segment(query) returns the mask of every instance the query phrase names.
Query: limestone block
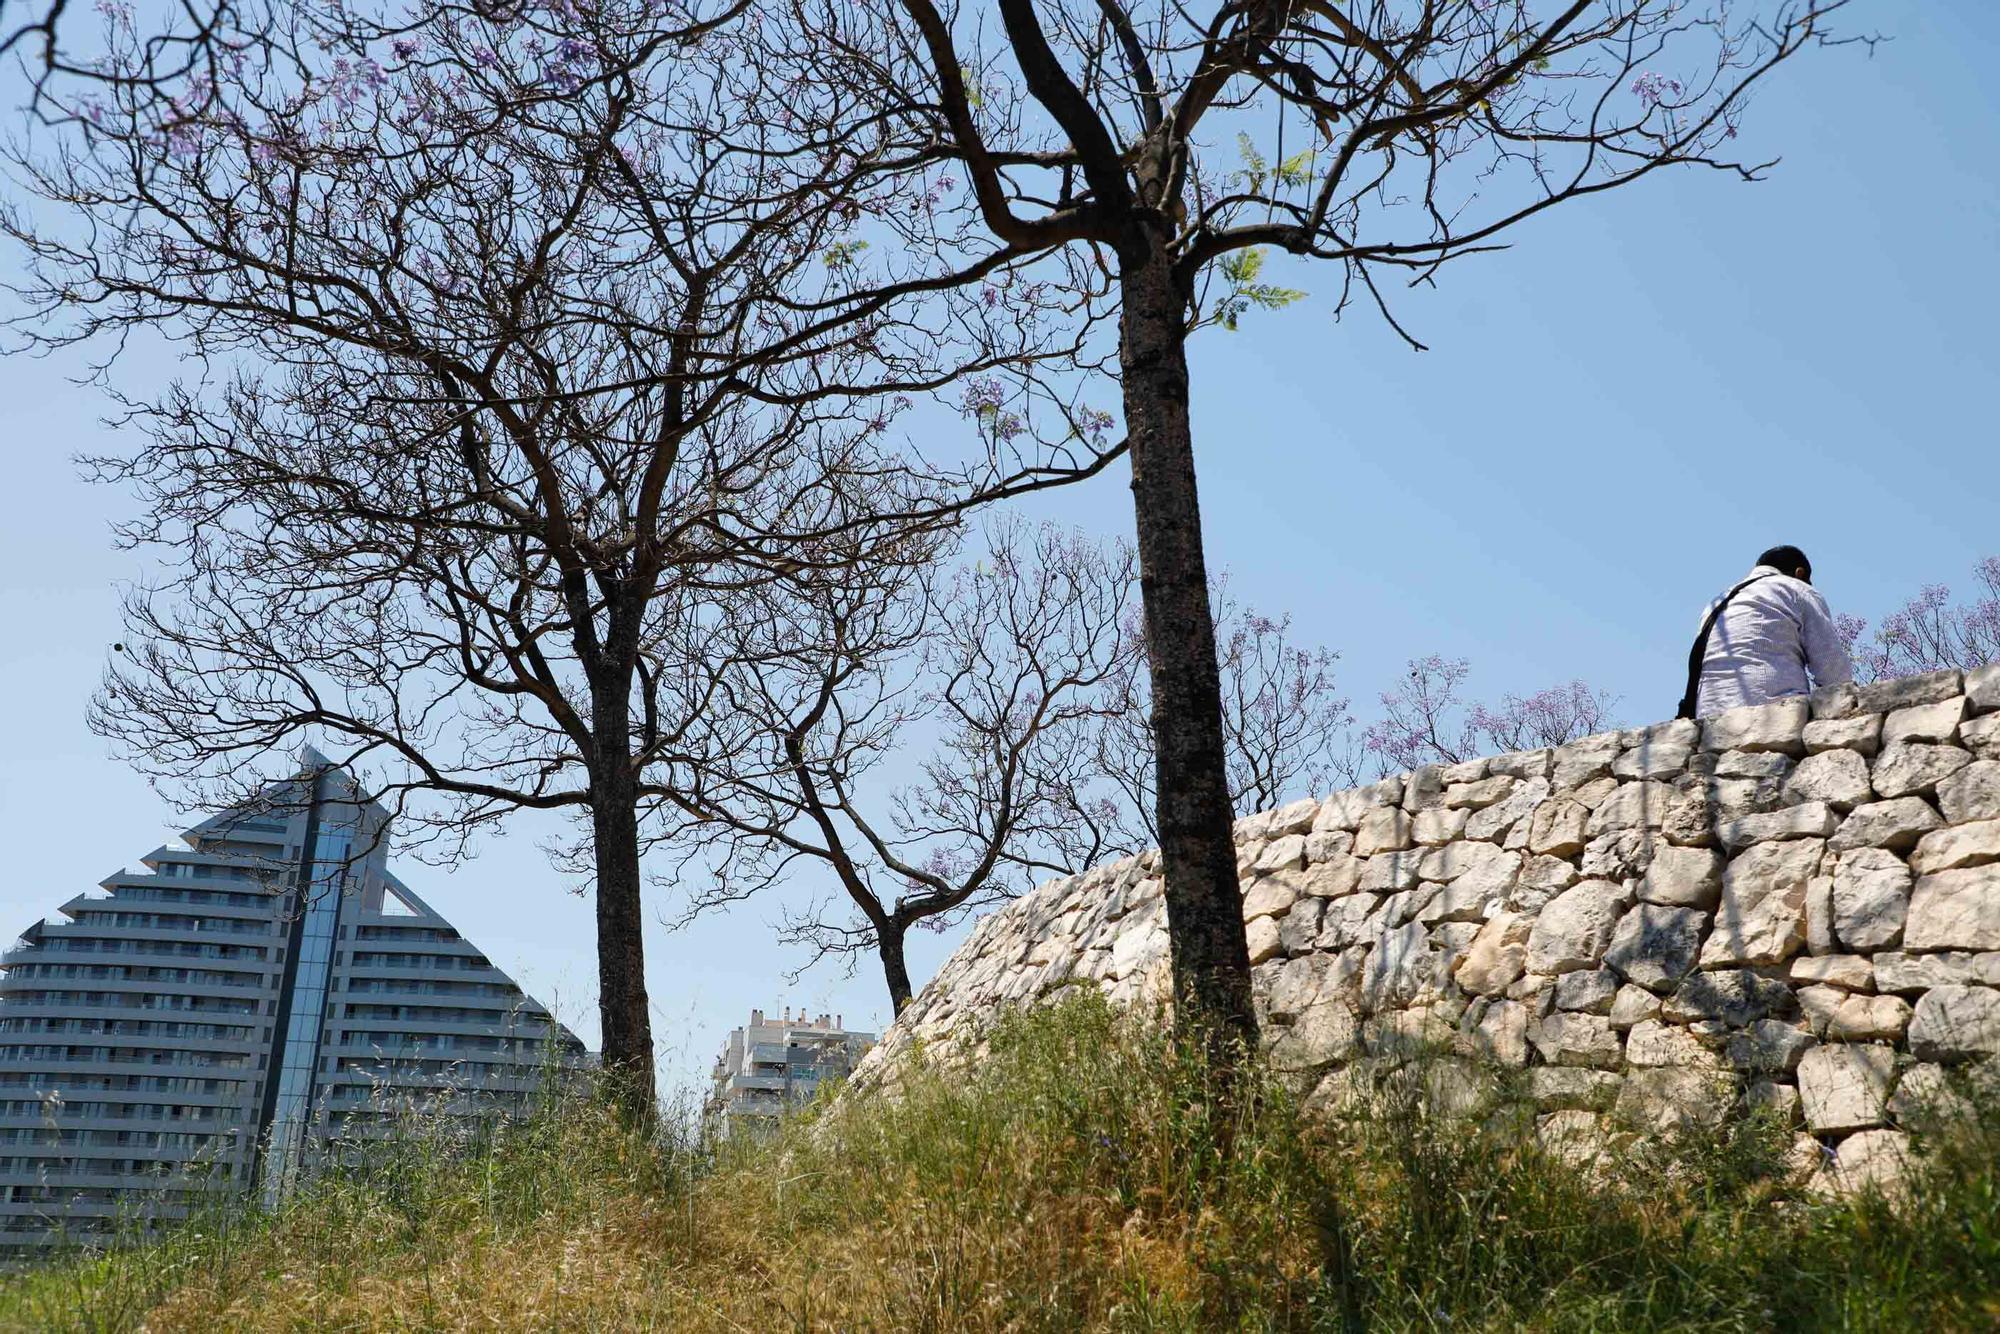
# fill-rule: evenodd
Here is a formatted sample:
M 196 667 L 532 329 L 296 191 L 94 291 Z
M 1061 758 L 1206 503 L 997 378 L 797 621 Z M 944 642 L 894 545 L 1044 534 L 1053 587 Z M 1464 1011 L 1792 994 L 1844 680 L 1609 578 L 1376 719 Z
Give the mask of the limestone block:
M 1909 868 L 1920 875 L 1940 871 L 1985 864 L 2000 860 L 2000 820 L 1983 820 L 1935 831 L 1924 836 L 1910 856 Z
M 1637 828 L 1618 830 L 1599 835 L 1587 846 L 1579 863 L 1583 878 L 1625 880 L 1641 876 L 1650 865 L 1657 849 L 1669 845 L 1655 832 Z
M 1620 735 L 1614 732 L 1579 739 L 1555 748 L 1553 755 L 1553 782 L 1556 792 L 1572 791 L 1595 779 L 1607 775 L 1623 747 Z
M 1622 1082 L 1618 1074 L 1582 1067 L 1554 1066 L 1537 1066 L 1528 1072 L 1528 1093 L 1535 1106 L 1541 1111 L 1578 1110 L 1601 1110 L 1610 1107 Z
M 1968 984 L 2000 986 L 2000 953 L 1990 952 L 1976 954 L 1967 952 L 1920 954 L 1885 951 L 1874 957 L 1876 989 L 1883 992 L 1907 994 L 1921 992 L 1937 986 Z
M 1529 1051 L 1528 1037 L 1529 1012 L 1526 1006 L 1517 1001 L 1500 1000 L 1487 1007 L 1473 1031 L 1471 1046 L 1475 1054 L 1507 1066 L 1518 1067 L 1527 1065 Z
M 1386 930 L 1376 942 L 1364 968 L 1361 980 L 1361 1001 L 1364 1012 L 1374 1013 L 1390 1007 L 1410 1004 L 1431 980 L 1435 957 L 1429 946 L 1429 933 L 1421 923 L 1412 922 Z
M 1234 821 L 1232 828 L 1232 839 L 1239 845 L 1262 843 L 1268 836 L 1268 832 L 1273 813 L 1268 811 L 1261 811 Z
M 1582 850 L 1588 840 L 1587 829 L 1591 814 L 1582 804 L 1566 799 L 1557 799 L 1546 802 L 1536 809 L 1531 819 L 1527 846 L 1531 852 L 1562 857 L 1573 857 Z
M 1695 966 L 1710 915 L 1701 909 L 1641 903 L 1627 910 L 1618 922 L 1603 957 L 1605 963 L 1629 981 L 1656 993 L 1670 993 Z
M 1277 957 L 1281 954 L 1281 934 L 1278 922 L 1270 916 L 1260 916 L 1248 922 L 1245 929 L 1250 959 L 1253 966 Z
M 1861 848 L 1839 855 L 1832 885 L 1833 928 L 1838 941 L 1849 950 L 1868 951 L 1894 947 L 1900 942 L 1908 909 L 1912 879 L 1911 870 L 1895 854 L 1880 848 Z
M 1746 815 L 1717 825 L 1716 836 L 1723 846 L 1733 851 L 1753 844 L 1799 838 L 1826 838 L 1838 829 L 1839 819 L 1826 803 L 1815 801 L 1767 813 Z
M 1644 988 L 1630 983 L 1620 986 L 1615 996 L 1608 1016 L 1614 1028 L 1624 1031 L 1645 1020 L 1658 1018 L 1661 1008 L 1661 999 Z
M 1852 1045 L 1825 1045 L 1805 1053 L 1798 1066 L 1798 1082 L 1806 1125 L 1816 1133 L 1836 1133 L 1885 1126 L 1887 1105 L 1894 1078 L 1895 1052 L 1889 1047 Z
M 1910 1051 L 1921 1060 L 1948 1063 L 2000 1053 L 2000 991 L 1985 987 L 1951 985 L 1932 988 L 1919 999 L 1907 1032 Z
M 1504 775 L 1454 782 L 1450 782 L 1450 770 L 1446 771 L 1447 786 L 1444 791 L 1444 804 L 1447 808 L 1479 810 L 1506 799 L 1515 790 L 1518 780 Z
M 1714 1072 L 1676 1067 L 1655 1067 L 1631 1071 L 1625 1078 L 1615 1106 L 1615 1115 L 1627 1124 L 1652 1133 L 1711 1130 L 1722 1123 L 1731 1105 L 1731 1091 L 1726 1077 Z
M 1798 956 L 1791 961 L 1788 975 L 1793 982 L 1800 984 L 1823 984 L 1849 991 L 1866 992 L 1874 990 L 1874 966 L 1870 959 L 1861 956 L 1836 954 L 1818 957 Z
M 1650 829 L 1663 831 L 1671 842 L 1697 845 L 1707 839 L 1708 815 L 1703 794 L 1698 791 L 1682 791 L 1664 782 L 1646 781 L 1623 784 L 1594 810 L 1587 830 L 1592 837 L 1613 831 L 1629 829 Z
M 1862 847 L 1880 847 L 1899 852 L 1913 848 L 1922 835 L 1939 827 L 1942 822 L 1937 812 L 1924 798 L 1911 796 L 1865 804 L 1854 809 L 1835 832 L 1828 846 L 1836 852 Z
M 1872 763 L 1871 780 L 1876 793 L 1886 799 L 1929 792 L 1941 781 L 1973 762 L 1969 753 L 1954 746 L 1919 743 L 1905 743 L 1885 747 Z
M 1314 949 L 1319 935 L 1324 901 L 1311 898 L 1297 900 L 1291 909 L 1278 923 L 1280 949 L 1287 956 L 1306 954 Z
M 1542 909 L 1530 934 L 1526 966 L 1535 973 L 1555 974 L 1598 966 L 1630 898 L 1624 887 L 1605 880 L 1583 881 L 1562 892 Z
M 1627 1035 L 1625 1053 L 1627 1064 L 1639 1068 L 1675 1066 L 1693 1069 L 1719 1069 L 1720 1065 L 1715 1056 L 1700 1044 L 1685 1028 L 1651 1020 L 1635 1025 Z
M 1290 880 L 1271 878 L 1256 881 L 1244 897 L 1244 915 L 1246 922 L 1284 914 L 1298 897 L 1297 885 Z
M 1705 969 L 1739 963 L 1764 964 L 1783 962 L 1799 949 L 1805 938 L 1805 903 L 1807 883 L 1817 871 L 1824 846 L 1823 839 L 1803 839 L 1759 844 L 1737 855 L 1727 866 L 1713 929 L 1700 954 L 1700 965 Z
M 1845 1041 L 1882 1040 L 1896 1041 L 1902 1038 L 1911 1020 L 1912 1010 L 1908 1002 L 1897 996 L 1857 994 L 1818 984 L 1800 989 L 1799 1002 L 1812 1032 L 1827 1039 Z
M 1773 777 L 1764 779 L 1712 778 L 1705 781 L 1703 793 L 1709 819 L 1714 824 L 1777 809 L 1782 801 L 1782 778 Z
M 1488 763 L 1488 774 L 1505 775 L 1528 781 L 1549 779 L 1552 762 L 1552 751 L 1546 748 L 1527 751 L 1511 752 L 1493 757 Z
M 1967 702 L 1962 695 L 1929 704 L 1908 706 L 1888 713 L 1883 722 L 1882 745 L 1886 747 L 1905 742 L 1943 743 L 1952 741 L 1966 712 Z
M 1904 1071 L 1888 1104 L 1889 1115 L 1897 1125 L 1923 1133 L 1939 1133 L 1958 1125 L 1974 1123 L 1981 1117 L 1980 1102 L 1991 1098 L 1994 1092 L 1990 1076 L 1984 1080 L 1966 1077 L 1966 1073 L 1930 1063 L 1918 1063 Z
M 1808 755 L 1837 750 L 1851 750 L 1862 756 L 1872 756 L 1879 751 L 1882 719 L 1879 715 L 1864 715 L 1850 718 L 1819 720 L 1808 723 L 1802 735 Z
M 1986 711 L 2000 709 L 2000 662 L 1983 666 L 1966 673 L 1964 677 L 1964 692 L 1975 710 Z
M 1352 854 L 1353 834 L 1349 831 L 1330 831 L 1313 832 L 1306 836 L 1306 856 L 1308 864 L 1328 861 L 1337 856 Z
M 1519 782 L 1513 792 L 1503 800 L 1474 812 L 1468 821 L 1465 831 L 1468 838 L 1476 840 L 1496 840 L 1516 825 L 1524 825 L 1528 817 L 1550 798 L 1550 789 L 1547 780 L 1538 778 Z
M 1458 1034 L 1452 1021 L 1432 1007 L 1419 1007 L 1414 1009 L 1388 1010 L 1364 1019 L 1362 1027 L 1362 1041 L 1367 1051 L 1378 1056 L 1401 1057 L 1432 1055 L 1454 1044 Z
M 1859 712 L 1857 687 L 1851 683 L 1841 683 L 1817 688 L 1808 696 L 1812 717 L 1816 720 L 1849 718 Z
M 1379 912 L 1379 901 L 1374 895 L 1356 894 L 1327 901 L 1316 948 L 1322 950 L 1343 950 L 1372 939 L 1374 934 L 1370 924 Z
M 1904 945 L 1906 950 L 2000 950 L 2000 866 L 1990 865 L 1943 871 L 1917 879 L 1905 928 Z
M 1305 862 L 1305 837 L 1299 834 L 1290 834 L 1273 840 L 1264 846 L 1253 864 L 1254 871 L 1259 874 L 1268 874 L 1302 868 Z
M 1361 959 L 1343 953 L 1318 952 L 1290 958 L 1278 971 L 1267 998 L 1267 1010 L 1273 1019 L 1290 1020 L 1321 1001 L 1349 1001 L 1358 981 Z
M 1662 1006 L 1661 1018 L 1677 1024 L 1716 1019 L 1732 1027 L 1742 1027 L 1763 1017 L 1786 1018 L 1798 1013 L 1799 1003 L 1794 991 L 1781 979 L 1762 976 L 1751 969 L 1730 969 L 1695 973 L 1686 977 Z
M 1620 983 L 1617 975 L 1608 969 L 1575 971 L 1562 975 L 1558 980 L 1555 996 L 1555 1007 L 1560 1010 L 1608 1016 Z
M 1800 1099 L 1796 1086 L 1769 1080 L 1757 1080 L 1744 1090 L 1743 1103 L 1746 1113 L 1765 1117 L 1781 1125 L 1796 1125 L 1800 1116 Z M 1818 1150 L 1817 1142 L 1807 1137 L 1806 1141 L 1816 1155 Z
M 1937 785 L 1937 797 L 1946 819 L 1952 823 L 1960 823 L 2000 818 L 2000 760 L 1984 759 L 1971 763 Z
M 1796 1069 L 1805 1053 L 1815 1045 L 1812 1034 L 1797 1025 L 1774 1019 L 1756 1020 L 1745 1029 L 1732 1031 L 1725 1042 L 1724 1053 L 1728 1064 L 1739 1070 L 1767 1073 L 1786 1073 Z
M 1833 879 L 1832 875 L 1816 875 L 1808 882 L 1806 901 L 1806 945 L 1810 955 L 1830 955 L 1838 952 L 1840 947 L 1838 939 L 1834 932 Z
M 1382 807 L 1395 805 L 1402 800 L 1403 784 L 1400 777 L 1390 777 L 1377 783 L 1332 794 L 1324 800 L 1312 827 L 1314 832 L 1339 831 L 1354 831 L 1367 811 Z
M 1615 1071 L 1621 1066 L 1623 1047 L 1618 1033 L 1604 1016 L 1557 1011 L 1529 1025 L 1529 1038 L 1546 1063 L 1559 1066 L 1576 1066 Z
M 1367 857 L 1378 853 L 1408 849 L 1412 846 L 1412 819 L 1406 812 L 1394 807 L 1375 807 L 1363 814 L 1356 829 L 1354 850 L 1356 855 Z
M 1312 1006 L 1300 1014 L 1294 1023 L 1280 1031 L 1270 1047 L 1270 1060 L 1273 1068 L 1282 1073 L 1295 1075 L 1318 1072 L 1335 1063 L 1348 1060 L 1359 1054 L 1359 1024 L 1352 1010 L 1338 1002 L 1323 1002 Z
M 1290 803 L 1274 812 L 1271 817 L 1267 836 L 1275 838 L 1297 834 L 1302 835 L 1311 830 L 1317 818 L 1321 803 L 1309 798 Z
M 1302 895 L 1323 899 L 1338 898 L 1355 893 L 1359 889 L 1363 866 L 1362 860 L 1346 852 L 1336 852 L 1322 859 L 1317 859 L 1309 863 L 1299 884 Z
M 1671 741 L 1647 739 L 1624 751 L 1612 765 L 1612 776 L 1627 780 L 1639 780 L 1668 777 L 1678 774 L 1686 768 L 1695 746 L 1695 738 L 1677 738 Z
M 1406 850 L 1367 857 L 1362 861 L 1359 888 L 1364 892 L 1381 893 L 1414 889 L 1420 878 L 1420 858 L 1412 851 Z
M 1473 813 L 1470 809 L 1448 809 L 1439 807 L 1422 811 L 1415 816 L 1412 825 L 1412 835 L 1416 844 L 1423 846 L 1435 846 L 1452 842 L 1462 836 Z
M 1783 800 L 1795 803 L 1821 803 L 1843 813 L 1870 801 L 1873 795 L 1866 760 L 1856 751 L 1841 749 L 1811 754 L 1794 768 L 1783 784 Z
M 1441 887 L 1429 884 L 1420 884 L 1413 889 L 1389 895 L 1382 899 L 1379 914 L 1378 930 L 1402 926 L 1419 919 L 1426 908 L 1436 897 Z
M 1576 883 L 1580 877 L 1572 864 L 1560 858 L 1547 855 L 1539 855 L 1530 859 L 1523 868 L 1516 891 L 1530 890 L 1552 896 Z
M 1494 996 L 1502 993 L 1523 974 L 1532 922 L 1520 914 L 1502 911 L 1486 921 L 1470 946 L 1457 964 L 1456 979 L 1460 986 L 1474 995 Z
M 1988 714 L 1975 718 L 1968 719 L 1960 724 L 1958 743 L 1983 759 L 2000 761 L 2000 714 Z
M 1620 782 L 1615 777 L 1604 775 L 1584 783 L 1566 794 L 1569 799 L 1593 811 L 1620 788 Z
M 1723 855 L 1714 849 L 1666 845 L 1656 848 L 1651 862 L 1640 882 L 1638 895 L 1644 902 L 1679 907 L 1714 908 L 1719 897 L 1725 861 Z
M 1781 784 L 1794 767 L 1795 761 L 1791 755 L 1779 752 L 1732 751 L 1720 754 L 1715 758 L 1712 771 L 1714 777 L 1725 779 L 1771 780 Z
M 1880 1195 L 1891 1200 L 1903 1199 L 1911 1158 L 1909 1138 L 1905 1133 L 1891 1130 L 1866 1130 L 1843 1139 L 1812 1185 L 1817 1192 L 1841 1197 L 1868 1194 Z
M 1946 670 L 1937 672 L 1894 678 L 1856 687 L 1855 700 L 1857 711 L 1865 713 L 1886 713 L 1911 706 L 1938 703 L 1960 694 L 1963 678 L 1957 670 Z
M 1805 698 L 1790 698 L 1763 704 L 1731 709 L 1703 721 L 1702 747 L 1710 751 L 1775 751 L 1796 755 L 1803 752 L 1803 730 L 1810 717 L 1810 706 Z

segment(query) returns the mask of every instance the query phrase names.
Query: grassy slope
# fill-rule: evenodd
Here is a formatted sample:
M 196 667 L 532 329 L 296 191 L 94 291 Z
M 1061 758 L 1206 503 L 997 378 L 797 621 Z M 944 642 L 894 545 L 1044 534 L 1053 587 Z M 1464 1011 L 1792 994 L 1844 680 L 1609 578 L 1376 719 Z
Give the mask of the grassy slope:
M 553 1110 L 497 1142 L 470 1150 L 416 1137 L 391 1157 L 320 1185 L 273 1217 L 203 1222 L 145 1248 L 20 1276 L 0 1288 L 0 1328 L 113 1330 L 342 1329 L 1038 1330 L 1987 1329 L 2000 1323 L 2000 1134 L 1981 1127 L 1925 1159 L 1906 1205 L 1811 1203 L 1783 1186 L 1782 1135 L 1752 1125 L 1725 1141 L 1654 1147 L 1593 1178 L 1531 1149 L 1498 1116 L 1482 1132 L 1429 1118 L 1416 1097 L 1331 1127 L 1308 1124 L 1276 1086 L 1230 1127 L 1210 1123 L 1188 1062 L 1156 1032 L 1081 1000 L 1008 1022 L 975 1075 L 917 1077 L 894 1109 L 854 1104 L 799 1121 L 780 1142 L 706 1158 L 684 1145 L 638 1141 L 585 1103 Z M 1214 1151 L 1219 1131 L 1237 1146 L 1225 1164 Z

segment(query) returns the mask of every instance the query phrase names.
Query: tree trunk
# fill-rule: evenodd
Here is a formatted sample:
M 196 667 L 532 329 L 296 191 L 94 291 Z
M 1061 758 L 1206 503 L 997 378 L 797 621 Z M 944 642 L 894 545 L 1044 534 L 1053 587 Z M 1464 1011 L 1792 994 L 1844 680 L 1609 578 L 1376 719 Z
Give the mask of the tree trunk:
M 1152 715 L 1157 763 L 1156 825 L 1161 843 L 1177 1022 L 1194 1024 L 1207 1045 L 1212 1066 L 1227 1072 L 1239 1051 L 1255 1046 L 1257 1029 L 1227 786 L 1218 664 L 1204 556 L 1189 415 L 1189 380 L 1185 351 L 1188 305 L 1165 254 L 1153 245 L 1134 245 L 1121 255 L 1121 365 L 1136 517 L 1136 533 L 1152 690 Z
M 603 1065 L 611 1096 L 637 1121 L 648 1122 L 655 1113 L 655 1071 L 644 963 L 640 862 L 635 782 L 626 747 L 617 740 L 626 734 L 623 700 L 619 700 L 616 719 L 607 720 L 599 709 L 598 762 L 594 767 L 592 811 L 596 873 L 596 910 Z
M 877 948 L 892 1002 L 891 1016 L 899 1015 L 913 998 L 913 991 L 905 956 L 906 929 L 901 923 L 891 922 L 878 929 Z

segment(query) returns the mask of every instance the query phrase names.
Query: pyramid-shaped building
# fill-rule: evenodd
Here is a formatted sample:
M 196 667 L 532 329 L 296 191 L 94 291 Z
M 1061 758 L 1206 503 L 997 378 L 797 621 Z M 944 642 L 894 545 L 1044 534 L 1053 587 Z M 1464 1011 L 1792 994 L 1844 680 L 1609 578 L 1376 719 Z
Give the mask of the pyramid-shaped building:
M 580 1042 L 386 869 L 388 817 L 343 772 L 312 755 L 301 776 L 187 831 L 180 842 L 148 853 L 139 872 L 120 872 L 60 908 L 68 921 L 36 923 L 0 961 L 0 1253 L 21 1255 L 123 1226 L 181 1218 L 214 1195 L 258 1191 L 266 1200 L 342 1146 L 392 1133 L 414 1106 L 445 1116 L 482 1118 L 524 1109 L 551 1077 L 585 1060 Z

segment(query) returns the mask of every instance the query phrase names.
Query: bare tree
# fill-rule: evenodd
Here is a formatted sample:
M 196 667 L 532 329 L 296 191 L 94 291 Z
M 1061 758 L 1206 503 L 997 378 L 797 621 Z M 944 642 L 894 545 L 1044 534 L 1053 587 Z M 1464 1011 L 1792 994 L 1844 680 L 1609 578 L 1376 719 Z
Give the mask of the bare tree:
M 1387 304 L 1380 280 L 1432 281 L 1446 260 L 1499 246 L 1506 230 L 1556 205 L 1639 180 L 1666 166 L 1698 164 L 1754 180 L 1761 168 L 1729 156 L 1746 93 L 1784 60 L 1827 37 L 1827 19 L 1843 0 L 1772 0 L 1698 10 L 1684 0 L 1589 0 L 1533 8 L 1524 0 L 1385 0 L 1132 5 L 1123 0 L 995 0 L 991 6 L 893 0 L 829 9 L 801 0 L 797 10 L 826 30 L 827 77 L 873 89 L 885 113 L 922 119 L 961 164 L 977 214 L 996 237 L 1013 244 L 1084 249 L 1113 276 L 1155 720 L 1158 798 L 1177 1014 L 1203 1024 L 1222 1070 L 1256 1030 L 1231 843 L 1228 762 L 1188 411 L 1187 338 L 1202 323 L 1234 325 L 1245 311 L 1297 298 L 1261 272 L 1269 251 L 1330 264 L 1341 279 L 1338 305 L 1363 295 L 1416 347 Z
M 1471 670 L 1467 660 L 1432 655 L 1409 661 L 1404 682 L 1379 697 L 1380 715 L 1363 731 L 1363 748 L 1377 760 L 1377 775 L 1432 764 L 1456 764 L 1487 753 L 1551 747 L 1618 726 L 1611 716 L 1617 698 L 1578 679 L 1525 696 L 1505 695 L 1497 706 L 1467 700 L 1460 691 Z
M 2000 557 L 1987 556 L 1974 567 L 1975 590 L 1968 601 L 1954 603 L 1949 585 L 1929 583 L 1883 619 L 1869 643 L 1861 640 L 1868 627 L 1866 620 L 1847 614 L 1839 618 L 1841 631 L 1854 655 L 1857 679 L 1871 681 L 1924 672 L 1952 669 L 1967 670 L 2000 660 Z
M 134 449 L 93 463 L 99 475 L 135 489 L 145 511 L 121 536 L 163 557 L 162 577 L 129 599 L 127 644 L 110 668 L 92 719 L 137 765 L 209 807 L 253 792 L 309 738 L 452 857 L 468 834 L 520 807 L 574 812 L 595 879 L 605 1065 L 634 1109 L 651 1104 L 652 1051 L 641 942 L 641 818 L 668 801 L 723 685 L 704 632 L 783 583 L 820 588 L 842 561 L 894 567 L 920 534 L 974 501 L 1089 475 L 1118 453 L 1103 415 L 1046 397 L 1063 430 L 1045 450 L 1021 427 L 943 468 L 890 443 L 896 417 L 961 374 L 1007 367 L 1028 387 L 1039 362 L 1071 356 L 1089 326 L 1049 298 L 1018 293 L 1012 248 L 969 245 L 912 193 L 925 146 L 895 141 L 810 77 L 810 53 L 765 45 L 734 6 L 630 3 L 434 9 L 384 28 L 341 6 L 248 5 L 191 61 L 111 4 L 96 71 L 43 89 L 39 127 L 14 160 L 48 213 L 12 208 L 0 223 L 29 256 L 17 331 L 45 348 L 160 334 L 191 360 L 191 378 L 161 391 L 116 395 Z M 866 273 L 855 259 L 882 218 L 931 271 Z

